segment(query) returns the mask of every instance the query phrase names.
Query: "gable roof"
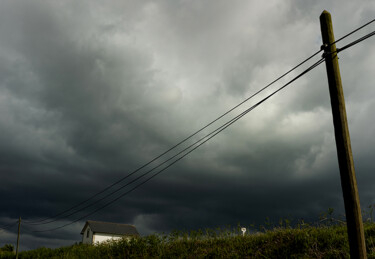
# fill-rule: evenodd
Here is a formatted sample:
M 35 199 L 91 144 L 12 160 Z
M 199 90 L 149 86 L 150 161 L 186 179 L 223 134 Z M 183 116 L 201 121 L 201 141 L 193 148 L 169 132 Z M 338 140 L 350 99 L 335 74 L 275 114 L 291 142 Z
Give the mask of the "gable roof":
M 88 220 L 84 226 L 81 232 L 83 235 L 88 225 L 92 231 L 92 232 L 97 233 L 104 233 L 120 235 L 128 235 L 139 236 L 139 234 L 135 226 L 127 224 L 112 223 L 108 222 L 103 222 Z

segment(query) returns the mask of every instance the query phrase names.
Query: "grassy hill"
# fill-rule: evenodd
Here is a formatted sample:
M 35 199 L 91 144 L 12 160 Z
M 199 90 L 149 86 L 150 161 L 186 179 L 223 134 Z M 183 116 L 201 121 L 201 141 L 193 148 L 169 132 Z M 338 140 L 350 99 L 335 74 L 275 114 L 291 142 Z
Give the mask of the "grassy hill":
M 124 240 L 93 246 L 80 244 L 56 249 L 42 248 L 20 253 L 19 258 L 208 258 L 332 258 L 349 258 L 349 249 L 345 225 L 321 226 L 317 227 L 304 224 L 293 228 L 289 227 L 278 227 L 268 230 L 243 236 L 238 231 L 228 230 L 216 230 L 192 231 L 188 233 L 176 231 L 168 235 L 152 235 L 135 239 L 129 242 Z M 365 230 L 368 258 L 375 258 L 375 223 L 366 223 Z M 0 252 L 0 258 L 14 258 L 14 253 L 8 252 Z

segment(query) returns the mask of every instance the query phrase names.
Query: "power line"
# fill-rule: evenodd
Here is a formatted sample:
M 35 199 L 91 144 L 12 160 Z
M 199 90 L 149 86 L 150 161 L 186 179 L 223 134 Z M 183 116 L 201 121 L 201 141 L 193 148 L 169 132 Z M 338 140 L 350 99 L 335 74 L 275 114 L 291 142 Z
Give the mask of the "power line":
M 281 79 L 305 63 L 321 52 L 323 50 L 319 50 L 283 74 L 264 87 L 259 90 L 255 93 L 247 98 L 224 113 L 206 125 L 190 135 L 167 150 L 153 159 L 115 182 L 93 195 L 79 203 L 73 206 L 50 217 L 47 217 L 43 219 L 34 221 L 30 221 L 24 220 L 24 224 L 25 223 L 36 225 L 43 224 L 48 224 L 46 223 L 41 223 L 51 219 L 56 218 L 61 216 L 79 207 L 89 201 L 92 200 L 111 188 L 138 172 L 168 153 L 182 144 L 205 129 L 225 116 L 257 95 Z M 47 222 L 53 222 L 52 220 Z
M 89 213 L 73 221 L 58 227 L 53 228 L 45 230 L 33 231 L 34 232 L 46 232 L 60 229 L 79 221 L 107 207 L 126 195 L 130 193 L 141 186 L 149 181 L 153 178 L 160 174 L 168 168 L 182 159 L 202 145 L 230 126 L 244 116 L 250 112 L 264 102 L 302 76 L 310 71 L 319 65 L 324 62 L 324 58 L 322 58 L 316 62 L 304 71 L 295 77 L 287 83 L 260 101 L 243 112 L 227 122 L 218 128 L 214 131 L 215 133 L 180 157 L 142 182 L 137 185 L 128 191 L 120 195 L 114 199 L 100 207 Z
M 215 134 L 216 131 L 221 130 L 219 129 L 227 124 L 225 124 L 206 135 L 201 138 L 171 157 L 139 176 L 108 194 L 98 200 L 96 200 L 93 202 L 62 217 L 57 217 L 51 220 L 39 223 L 29 223 L 29 225 L 43 225 L 51 223 L 56 221 L 59 220 L 67 218 L 75 214 L 88 208 L 93 206 L 103 200 L 111 196 L 140 179 L 142 178 L 156 169 L 167 163 L 191 148 L 200 142 L 205 141 L 203 140 L 207 138 L 211 135 Z M 316 53 L 312 56 L 307 59 L 311 58 L 320 52 L 319 50 L 317 53 Z M 259 90 L 258 93 L 260 92 Z M 231 121 L 227 122 L 228 123 Z
M 355 40 L 341 48 L 336 48 L 336 51 L 330 52 L 325 52 L 323 53 L 323 57 L 325 57 L 330 54 L 338 53 L 355 45 L 375 35 L 375 31 L 371 31 L 373 32 L 369 33 L 362 37 L 356 40 Z M 326 49 L 328 48 L 327 45 L 323 45 L 322 48 L 322 49 Z
M 18 221 L 4 225 L 0 227 L 0 231 L 3 231 L 12 227 L 16 225 L 17 223 L 18 225 Z
M 101 198 L 69 214 L 64 216 L 65 217 L 55 217 L 55 219 L 41 223 L 31 223 L 31 225 L 39 225 L 48 224 L 56 221 L 59 219 L 63 219 L 73 215 L 90 207 L 111 196 L 133 183 L 161 166 L 165 164 L 184 152 L 203 140 L 213 134 L 218 130 L 221 128 L 219 126 L 219 128 L 200 139 L 178 153 L 163 162 L 144 173 L 131 181 Z M 364 36 L 357 40 L 347 45 L 340 49 L 337 49 L 337 53 L 338 52 L 354 45 L 374 35 L 375 33 L 375 32 L 373 32 L 369 34 Z M 314 55 L 310 57 L 310 58 L 316 55 L 315 53 Z M 127 175 L 128 178 L 131 175 Z M 317 52 L 318 53 L 321 51 Z
M 73 215 L 98 203 L 106 198 L 107 198 L 111 196 L 124 188 L 135 182 L 146 175 L 165 164 L 180 155 L 194 146 L 198 143 L 209 137 L 209 136 L 213 134 L 223 126 L 220 126 L 220 127 L 211 132 L 198 140 L 184 149 L 179 152 L 166 160 L 158 165 L 149 170 L 131 181 L 101 198 L 100 199 L 93 202 L 63 217 L 58 217 L 52 220 L 41 223 L 29 223 L 29 225 L 42 225 L 51 223 L 56 221 L 60 219 L 60 220 L 68 217 Z
M 180 145 L 203 130 L 217 121 L 243 104 L 270 86 L 306 62 L 318 54 L 322 50 L 320 50 L 294 67 L 272 82 L 258 91 L 254 94 L 232 108 L 220 116 L 189 136 L 178 143 L 169 149 L 142 166 L 102 190 L 85 200 L 64 211 L 61 212 L 51 217 L 36 221 L 28 221 L 30 225 L 34 225 L 47 224 L 56 221 L 59 216 L 63 215 L 68 212 L 82 205 L 98 196 L 142 169 L 154 162 Z M 155 169 L 168 162 L 185 151 L 209 136 L 209 135 L 214 133 L 214 132 L 222 127 L 220 127 L 204 137 L 198 141 L 194 143 L 177 154 L 155 167 L 133 180 L 129 183 L 117 189 L 109 194 L 94 202 L 61 218 L 66 218 L 83 210 L 94 205 L 100 201 L 112 195 L 134 182 L 146 175 Z M 337 49 L 337 52 L 341 51 L 354 45 L 374 35 L 374 32 L 369 34 L 347 45 L 340 49 Z M 333 43 L 336 43 L 372 23 L 375 19 L 371 21 L 351 32 L 337 40 Z M 43 222 L 54 218 L 56 219 L 47 222 Z M 202 143 L 203 145 L 207 140 Z
M 337 40 L 330 44 L 331 45 L 336 43 L 342 40 L 358 31 L 367 26 L 373 22 L 375 21 L 375 19 L 372 20 L 365 24 L 361 26 L 347 34 Z
M 357 44 L 364 40 L 365 40 L 373 36 L 374 34 L 375 36 L 375 31 L 374 31 L 370 33 L 350 43 L 341 48 L 337 48 L 336 52 L 338 53 Z

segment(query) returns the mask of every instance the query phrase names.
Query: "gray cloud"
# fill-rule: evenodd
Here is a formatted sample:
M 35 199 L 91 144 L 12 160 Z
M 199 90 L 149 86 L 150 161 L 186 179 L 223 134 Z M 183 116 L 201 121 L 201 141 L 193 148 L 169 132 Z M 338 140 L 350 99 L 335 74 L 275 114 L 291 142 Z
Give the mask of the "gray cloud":
M 331 11 L 337 38 L 372 19 L 375 5 L 366 1 L 357 3 L 333 1 L 326 2 L 270 1 L 261 4 L 245 1 L 186 2 L 182 1 L 128 1 L 121 3 L 112 0 L 105 5 L 95 1 L 48 3 L 37 1 L 3 1 L 0 5 L 0 34 L 5 35 L 0 42 L 0 192 L 2 206 L 0 224 L 6 224 L 20 217 L 30 220 L 51 216 L 85 199 L 144 164 L 250 95 L 320 48 L 321 42 L 318 16 L 326 8 Z M 323 64 L 272 98 L 180 162 L 132 193 L 89 218 L 135 224 L 142 234 L 180 229 L 191 229 L 242 224 L 262 224 L 268 216 L 274 221 L 287 217 L 315 220 L 321 212 L 331 207 L 344 214 L 325 69 Z M 374 124 L 371 120 L 375 102 L 371 75 L 375 52 L 370 39 L 340 54 L 340 62 L 359 189 L 363 206 L 374 203 L 372 164 Z M 33 234 L 32 229 L 45 229 L 60 226 L 93 210 L 84 211 L 65 221 L 60 221 L 38 228 L 25 224 L 22 239 L 22 250 L 40 246 L 55 247 L 79 242 L 83 220 L 58 231 Z M 0 233 L 0 243 L 15 243 L 15 229 Z M 277 84 L 243 107 L 248 107 L 282 85 Z M 228 116 L 203 132 L 209 132 L 232 117 Z M 354 36 L 337 45 L 342 46 L 360 36 Z M 363 34 L 372 31 L 370 27 L 363 30 Z

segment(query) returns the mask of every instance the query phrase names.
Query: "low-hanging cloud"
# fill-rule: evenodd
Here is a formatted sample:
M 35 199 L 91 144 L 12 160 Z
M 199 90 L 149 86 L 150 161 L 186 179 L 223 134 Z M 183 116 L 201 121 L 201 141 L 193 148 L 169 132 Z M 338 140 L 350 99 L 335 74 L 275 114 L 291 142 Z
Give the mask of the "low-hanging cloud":
M 30 220 L 51 216 L 87 198 L 151 160 L 187 136 L 225 112 L 319 49 L 321 44 L 319 15 L 326 8 L 331 12 L 337 38 L 371 20 L 375 5 L 366 1 L 344 3 L 332 0 L 327 2 L 269 1 L 262 3 L 243 1 L 188 2 L 182 1 L 127 1 L 123 3 L 109 1 L 104 5 L 96 1 L 65 1 L 61 2 L 27 1 L 3 1 L 0 5 L 0 34 L 4 36 L 0 42 L 0 193 L 2 205 L 0 225 L 22 218 Z M 315 220 L 321 212 L 332 207 L 343 215 L 343 205 L 325 68 L 322 64 L 247 115 L 181 161 L 122 199 L 87 219 L 93 219 L 135 224 L 142 234 L 170 231 L 174 229 L 192 229 L 242 224 L 262 224 L 267 216 L 274 220 L 287 217 Z M 370 38 L 340 54 L 340 63 L 361 202 L 364 206 L 374 203 L 372 165 L 374 124 L 371 118 L 375 106 L 371 74 L 375 52 Z M 63 229 L 44 233 L 32 233 L 36 229 L 46 229 L 63 225 L 88 213 L 92 208 L 72 217 L 37 228 L 24 224 L 21 249 L 29 249 L 41 246 L 54 247 L 79 242 L 83 219 Z M 298 74 L 299 70 L 207 129 L 192 139 L 197 140 L 270 93 Z M 16 228 L 0 233 L 0 244 L 15 242 Z M 353 36 L 338 45 L 342 46 L 357 37 Z M 151 169 L 161 159 L 144 169 Z M 366 26 L 362 33 L 371 32 Z

